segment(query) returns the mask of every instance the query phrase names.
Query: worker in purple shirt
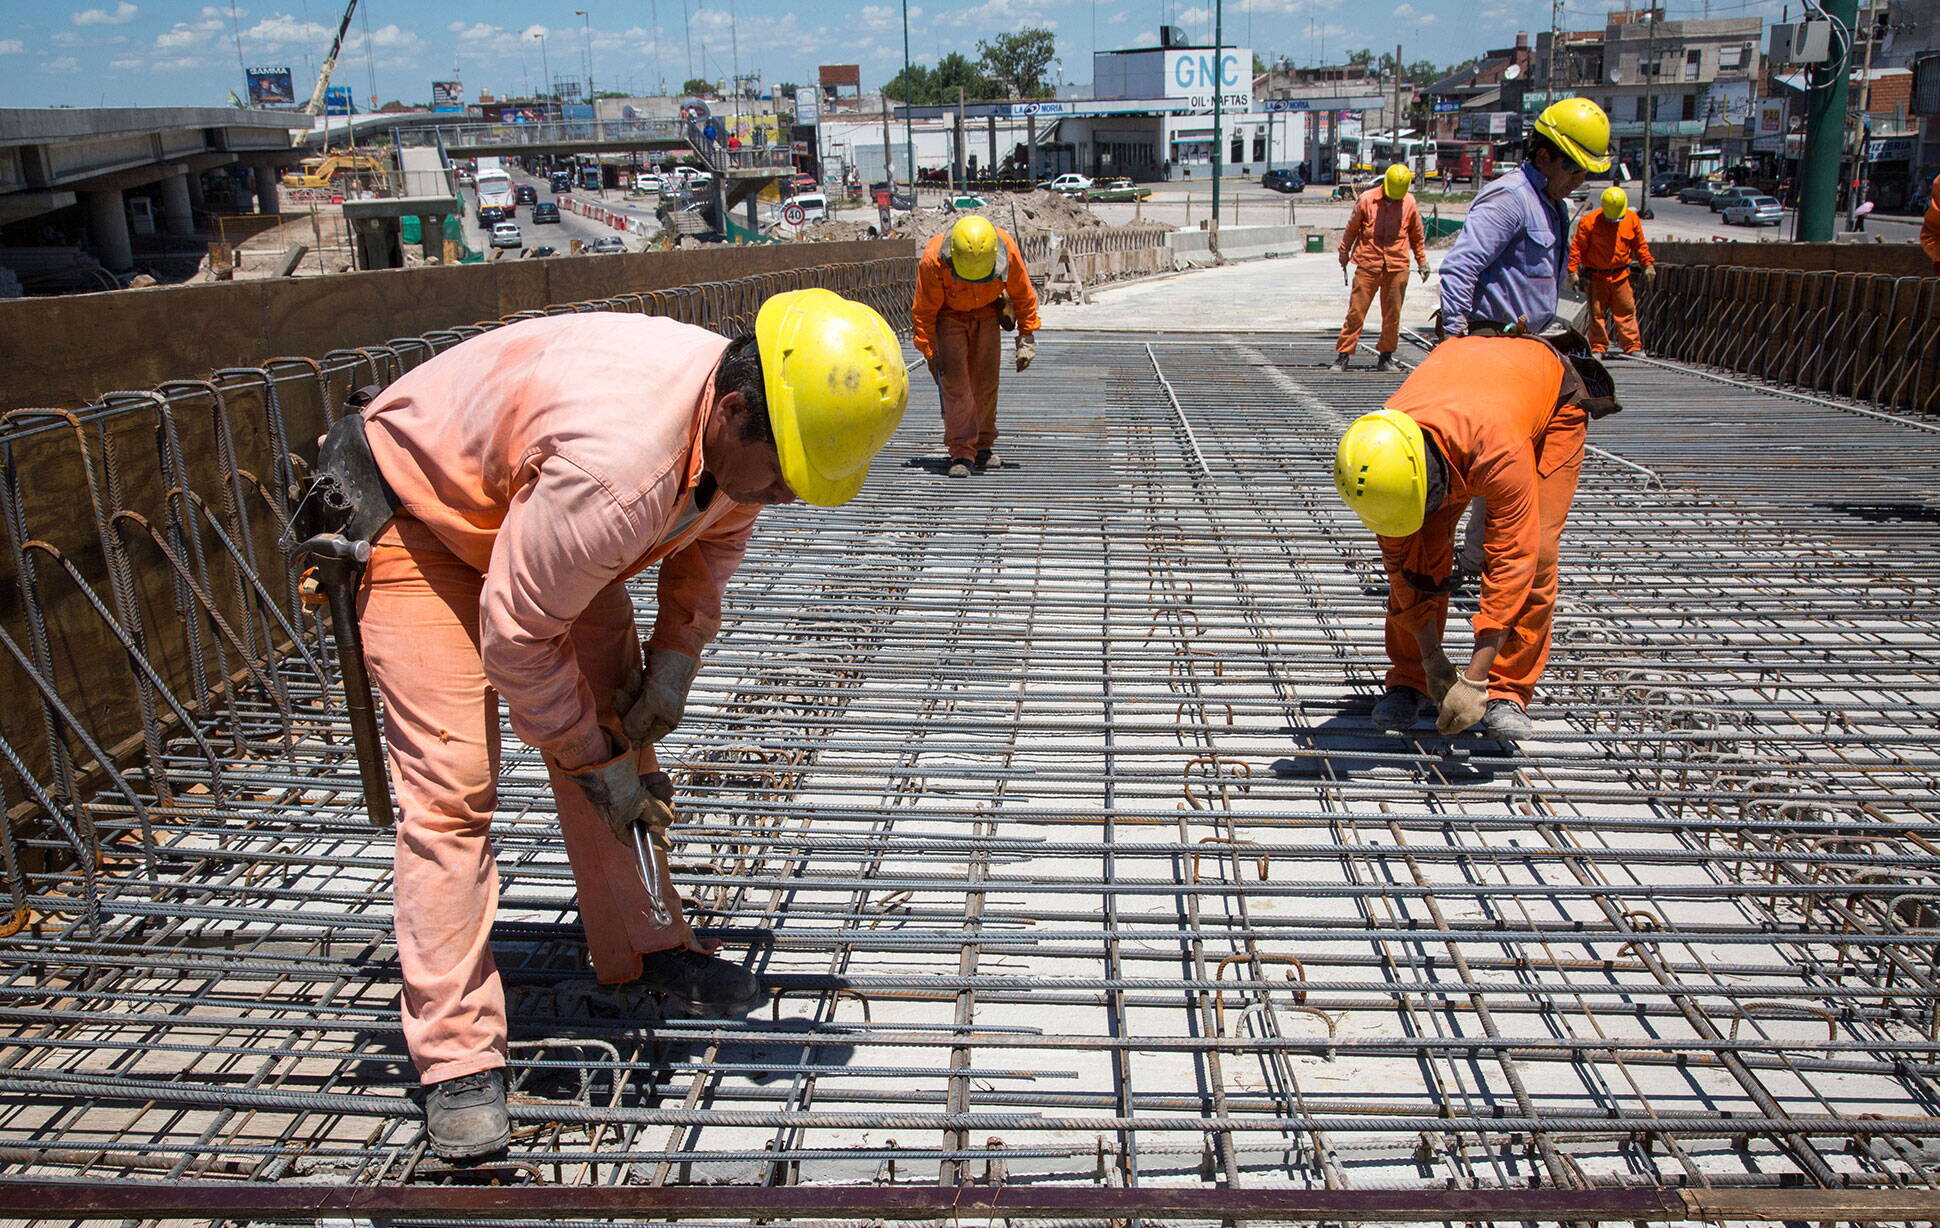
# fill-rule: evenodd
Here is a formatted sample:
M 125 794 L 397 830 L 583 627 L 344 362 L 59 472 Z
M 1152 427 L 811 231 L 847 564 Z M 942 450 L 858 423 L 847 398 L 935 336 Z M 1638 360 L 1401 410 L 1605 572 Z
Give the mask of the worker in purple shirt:
M 1440 329 L 1448 335 L 1546 331 L 1555 320 L 1570 238 L 1566 203 L 1571 192 L 1582 186 L 1589 173 L 1609 170 L 1610 122 L 1605 112 L 1589 99 L 1575 98 L 1552 102 L 1538 117 L 1527 144 L 1528 158 L 1519 168 L 1485 187 L 1473 200 L 1458 238 L 1440 265 Z M 1478 575 L 1485 565 L 1483 499 L 1472 500 L 1458 559 L 1462 571 Z
M 1554 102 L 1537 117 L 1523 166 L 1483 188 L 1471 204 L 1462 231 L 1442 264 L 1440 288 L 1441 328 L 1445 334 L 1464 335 L 1472 331 L 1508 330 L 1520 320 L 1528 332 L 1543 332 L 1555 317 L 1569 243 L 1566 201 L 1591 172 L 1601 173 L 1609 169 L 1609 117 L 1593 101 L 1577 98 Z

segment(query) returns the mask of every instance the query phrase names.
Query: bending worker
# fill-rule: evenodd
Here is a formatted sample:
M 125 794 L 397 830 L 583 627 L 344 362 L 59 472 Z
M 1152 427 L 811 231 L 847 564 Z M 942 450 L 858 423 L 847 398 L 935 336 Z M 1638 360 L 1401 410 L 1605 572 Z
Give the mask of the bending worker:
M 1016 327 L 1015 368 L 1022 373 L 1035 356 L 1034 334 L 1040 326 L 1037 302 L 1020 250 L 1011 235 L 980 215 L 968 215 L 928 242 L 919 263 L 912 317 L 914 346 L 928 361 L 939 387 L 950 477 L 969 477 L 972 465 L 980 471 L 1001 466 L 992 448 L 999 435 L 996 423 L 1001 355 L 1000 328 Z
M 1932 264 L 1932 271 L 1935 276 L 1940 276 L 1940 174 L 1929 185 L 1929 203 L 1924 213 L 1919 239 L 1920 245 Z
M 1588 339 L 1591 352 L 1615 358 L 1619 351 L 1607 348 L 1609 340 L 1604 318 L 1606 311 L 1622 355 L 1642 356 L 1634 292 L 1630 279 L 1630 264 L 1641 261 L 1646 281 L 1654 280 L 1657 271 L 1638 214 L 1630 208 L 1626 189 L 1613 185 L 1602 193 L 1599 210 L 1586 213 L 1576 226 L 1567 265 L 1572 284 L 1587 294 L 1589 304 Z
M 903 414 L 908 382 L 896 337 L 878 313 L 824 289 L 777 294 L 760 307 L 753 332 L 734 339 L 660 317 L 614 313 L 571 314 L 516 323 L 461 342 L 390 385 L 370 404 L 363 421 L 395 515 L 376 536 L 358 605 L 366 655 L 385 707 L 385 739 L 400 807 L 395 856 L 395 908 L 405 1041 L 423 1084 L 430 1146 L 445 1159 L 475 1158 L 505 1146 L 506 1004 L 489 942 L 498 893 L 490 836 L 499 753 L 498 701 L 504 700 L 514 733 L 544 755 L 595 974 L 602 984 L 636 983 L 663 996 L 671 1012 L 709 1016 L 746 1013 L 763 998 L 754 978 L 695 939 L 662 867 L 658 899 L 670 904 L 671 921 L 656 926 L 631 830 L 638 820 L 660 834 L 675 816 L 652 744 L 679 726 L 700 653 L 720 628 L 723 587 L 739 565 L 761 507 L 796 500 L 831 507 L 852 498 Z M 655 621 L 642 653 L 625 580 L 658 563 Z
M 1406 290 L 1410 250 L 1423 282 L 1429 277 L 1424 230 L 1417 204 L 1410 191 L 1413 175 L 1405 165 L 1397 163 L 1387 168 L 1382 183 L 1359 195 L 1337 251 L 1344 272 L 1351 259 L 1356 268 L 1347 313 L 1338 338 L 1333 370 L 1345 371 L 1358 344 L 1367 310 L 1378 292 L 1381 312 L 1381 327 L 1375 371 L 1392 371 L 1400 326 L 1400 314 Z
M 1438 730 L 1453 735 L 1480 721 L 1489 735 L 1512 743 L 1531 734 L 1527 706 L 1546 663 L 1557 590 L 1559 541 L 1577 483 L 1588 421 L 1619 409 L 1605 368 L 1589 357 L 1564 357 L 1582 344 L 1574 334 L 1558 342 L 1522 337 L 1451 338 L 1431 351 L 1381 409 L 1355 420 L 1339 443 L 1334 469 L 1335 486 L 1348 505 L 1377 536 L 1390 580 L 1385 635 L 1390 668 L 1370 719 L 1378 730 L 1405 732 L 1433 704 L 1439 706 Z M 1486 545 L 1472 651 L 1459 671 L 1443 648 L 1454 528 L 1466 502 L 1475 495 L 1487 499 Z

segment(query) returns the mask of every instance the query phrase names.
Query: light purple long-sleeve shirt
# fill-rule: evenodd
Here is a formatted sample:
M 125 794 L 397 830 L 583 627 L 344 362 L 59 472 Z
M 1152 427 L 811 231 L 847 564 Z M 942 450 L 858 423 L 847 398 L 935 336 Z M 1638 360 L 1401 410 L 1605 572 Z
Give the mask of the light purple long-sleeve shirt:
M 1521 167 L 1486 186 L 1473 200 L 1462 231 L 1440 267 L 1440 301 L 1443 331 L 1455 335 L 1466 334 L 1470 320 L 1490 320 L 1506 326 L 1525 317 L 1532 332 L 1546 329 L 1555 317 L 1568 244 L 1567 216 L 1561 203 L 1546 195 L 1547 177 L 1526 161 Z

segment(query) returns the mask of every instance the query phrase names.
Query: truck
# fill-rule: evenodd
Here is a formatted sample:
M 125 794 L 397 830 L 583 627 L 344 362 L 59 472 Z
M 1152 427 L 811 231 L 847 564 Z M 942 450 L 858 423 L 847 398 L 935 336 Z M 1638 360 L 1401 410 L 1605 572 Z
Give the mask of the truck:
M 496 208 L 503 210 L 502 217 L 511 218 L 516 216 L 516 207 L 510 175 L 498 157 L 480 157 L 477 161 L 475 181 L 479 209 Z
M 298 170 L 287 172 L 281 177 L 281 186 L 293 189 L 332 189 L 340 187 L 375 187 L 388 179 L 389 167 L 382 157 L 352 149 L 304 158 Z M 339 178 L 348 181 L 340 185 Z
M 602 186 L 602 173 L 599 164 L 581 165 L 578 169 L 578 178 L 580 187 L 585 190 L 600 190 Z

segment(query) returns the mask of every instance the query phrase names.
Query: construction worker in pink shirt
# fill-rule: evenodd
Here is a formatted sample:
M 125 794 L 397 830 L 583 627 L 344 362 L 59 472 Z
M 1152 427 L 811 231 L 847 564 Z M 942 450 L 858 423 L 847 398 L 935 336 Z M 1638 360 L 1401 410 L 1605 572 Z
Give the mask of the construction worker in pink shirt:
M 1413 174 L 1404 164 L 1396 163 L 1388 168 L 1381 183 L 1363 193 L 1357 200 L 1337 251 L 1343 274 L 1351 260 L 1355 268 L 1348 310 L 1338 338 L 1332 370 L 1345 371 L 1360 339 L 1367 310 L 1378 294 L 1382 319 L 1375 370 L 1385 372 L 1394 369 L 1393 355 L 1398 343 L 1401 309 L 1405 297 L 1410 251 L 1424 283 L 1429 275 L 1424 229 L 1416 203 L 1410 191 Z
M 519 322 L 464 341 L 383 389 L 356 422 L 384 488 L 357 606 L 364 653 L 384 707 L 384 740 L 398 801 L 394 893 L 405 1040 L 425 1091 L 426 1134 L 438 1156 L 462 1161 L 505 1147 L 506 999 L 489 945 L 498 889 L 489 832 L 496 799 L 501 699 L 516 735 L 543 753 L 595 975 L 602 984 L 634 983 L 661 996 L 669 1012 L 710 1017 L 746 1013 L 765 997 L 754 977 L 694 938 L 660 856 L 675 809 L 653 745 L 679 725 L 702 651 L 720 628 L 722 598 L 764 506 L 798 500 L 829 507 L 852 498 L 903 415 L 908 381 L 897 338 L 876 311 L 820 288 L 777 294 L 761 307 L 752 333 L 731 339 L 665 318 L 619 313 L 571 314 Z M 628 578 L 657 563 L 657 611 L 643 647 L 626 586 Z

